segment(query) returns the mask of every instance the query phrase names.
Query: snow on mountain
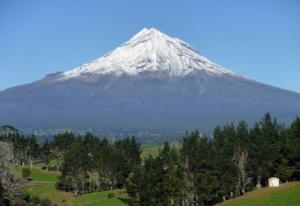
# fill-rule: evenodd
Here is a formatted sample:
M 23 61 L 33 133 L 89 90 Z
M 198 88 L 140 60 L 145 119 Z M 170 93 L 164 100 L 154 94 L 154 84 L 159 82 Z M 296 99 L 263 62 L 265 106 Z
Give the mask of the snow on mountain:
M 185 42 L 176 38 L 173 38 L 153 28 L 144 28 L 142 30 L 121 46 L 102 57 L 69 71 L 62 73 L 58 79 L 63 80 L 74 78 L 77 78 L 84 74 L 105 75 L 109 74 L 118 75 L 137 75 L 145 73 L 163 73 L 172 76 L 185 76 L 199 71 L 203 71 L 210 75 L 219 75 L 226 74 L 236 76 L 233 72 L 214 63 L 207 59 Z

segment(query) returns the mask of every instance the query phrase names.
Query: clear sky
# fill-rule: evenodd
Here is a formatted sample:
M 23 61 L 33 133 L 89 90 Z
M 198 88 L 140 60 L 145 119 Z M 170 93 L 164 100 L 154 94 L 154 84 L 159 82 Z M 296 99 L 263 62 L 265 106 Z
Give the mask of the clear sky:
M 38 80 L 47 74 L 59 71 L 65 71 L 99 57 L 123 43 L 144 27 L 154 27 L 171 36 L 175 36 L 187 42 L 211 60 L 240 74 L 264 83 L 295 91 L 300 92 L 300 0 L 294 0 L 206 0 L 185 1 L 173 0 L 118 0 L 97 1 L 87 0 L 68 1 L 64 0 L 34 1 L 0 0 L 0 90 L 13 86 Z

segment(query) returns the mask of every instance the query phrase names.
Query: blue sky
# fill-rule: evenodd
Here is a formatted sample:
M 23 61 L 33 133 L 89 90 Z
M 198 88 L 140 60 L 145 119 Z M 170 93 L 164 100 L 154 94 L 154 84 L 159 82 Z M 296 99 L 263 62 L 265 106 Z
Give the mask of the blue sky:
M 34 1 L 0 0 L 0 90 L 13 86 L 38 80 L 47 74 L 59 71 L 65 71 L 99 57 L 123 43 L 144 27 L 154 27 L 171 36 L 175 36 L 189 43 L 206 57 L 240 74 L 264 83 L 295 91 L 300 92 L 300 0 L 253 0 L 249 1 L 225 0 L 190 1 L 162 0 L 141 1 L 133 0 L 120 0 L 98 1 L 86 0 L 70 1 L 64 0 Z

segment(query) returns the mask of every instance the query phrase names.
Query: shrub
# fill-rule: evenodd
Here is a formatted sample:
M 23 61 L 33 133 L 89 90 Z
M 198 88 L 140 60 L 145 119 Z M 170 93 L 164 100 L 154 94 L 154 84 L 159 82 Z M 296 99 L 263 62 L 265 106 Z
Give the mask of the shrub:
M 17 206 L 24 206 L 25 205 L 24 201 L 20 198 L 16 198 L 18 199 L 15 199 L 14 205 Z
M 31 170 L 28 168 L 22 168 L 22 172 L 21 170 L 22 176 L 24 178 L 28 178 L 31 174 Z
M 47 199 L 43 199 L 40 201 L 40 205 L 43 206 L 51 206 L 52 202 L 51 204 L 51 200 Z
M 115 194 L 113 193 L 108 193 L 108 199 L 114 198 L 115 196 Z
M 32 196 L 30 199 L 30 203 L 36 204 L 34 205 L 40 204 L 40 200 L 39 197 L 36 196 Z

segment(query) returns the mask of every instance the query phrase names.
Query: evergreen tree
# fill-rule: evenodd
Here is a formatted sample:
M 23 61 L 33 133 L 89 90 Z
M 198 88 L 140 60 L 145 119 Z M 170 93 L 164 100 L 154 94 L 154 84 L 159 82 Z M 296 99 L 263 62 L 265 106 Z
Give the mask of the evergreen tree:
M 51 148 L 49 143 L 47 139 L 42 146 L 41 151 L 42 160 L 45 162 L 46 168 L 46 170 L 47 172 L 49 167 L 50 161 L 52 158 Z
M 247 170 L 248 156 L 248 151 L 249 137 L 249 133 L 247 124 L 243 121 L 241 121 L 236 128 L 236 136 L 234 156 L 234 160 L 239 170 L 238 177 L 239 175 L 237 189 L 236 194 L 243 193 L 248 189 L 246 185 L 250 183 L 248 182 L 247 181 L 247 173 L 246 168 Z
M 75 137 L 74 137 L 73 133 L 69 132 L 65 132 L 65 133 L 55 135 L 52 142 L 52 147 L 54 155 L 57 161 L 57 170 L 59 170 L 59 166 L 60 167 L 63 160 L 65 154 L 69 147 L 74 141 Z
M 178 154 L 175 148 L 171 148 L 167 142 L 159 153 L 158 157 L 154 158 L 150 156 L 146 158 L 143 166 L 136 167 L 127 180 L 126 185 L 127 191 L 130 196 L 136 201 L 138 205 L 145 206 L 159 205 L 160 206 L 179 205 L 180 201 L 180 186 L 178 176 L 176 163 L 178 160 Z
M 86 150 L 85 149 L 82 145 L 82 139 L 78 139 L 72 143 L 69 148 L 64 157 L 64 162 L 62 168 L 62 174 L 60 177 L 59 187 L 67 191 L 74 191 L 75 195 L 78 195 L 82 193 L 85 189 L 84 187 L 87 180 L 89 178 L 87 172 L 87 167 L 86 160 L 88 159 L 88 155 Z
M 287 179 L 294 181 L 295 180 L 300 180 L 300 119 L 298 116 L 292 123 L 290 127 L 287 131 L 286 145 L 286 149 L 285 154 L 286 152 L 286 157 L 285 159 L 289 167 L 288 172 L 291 176 Z
M 33 135 L 27 139 L 28 145 L 27 143 L 28 147 L 27 150 L 28 160 L 31 168 L 33 165 L 33 161 L 38 158 L 40 154 L 40 150 L 39 145 L 37 142 L 36 137 Z

